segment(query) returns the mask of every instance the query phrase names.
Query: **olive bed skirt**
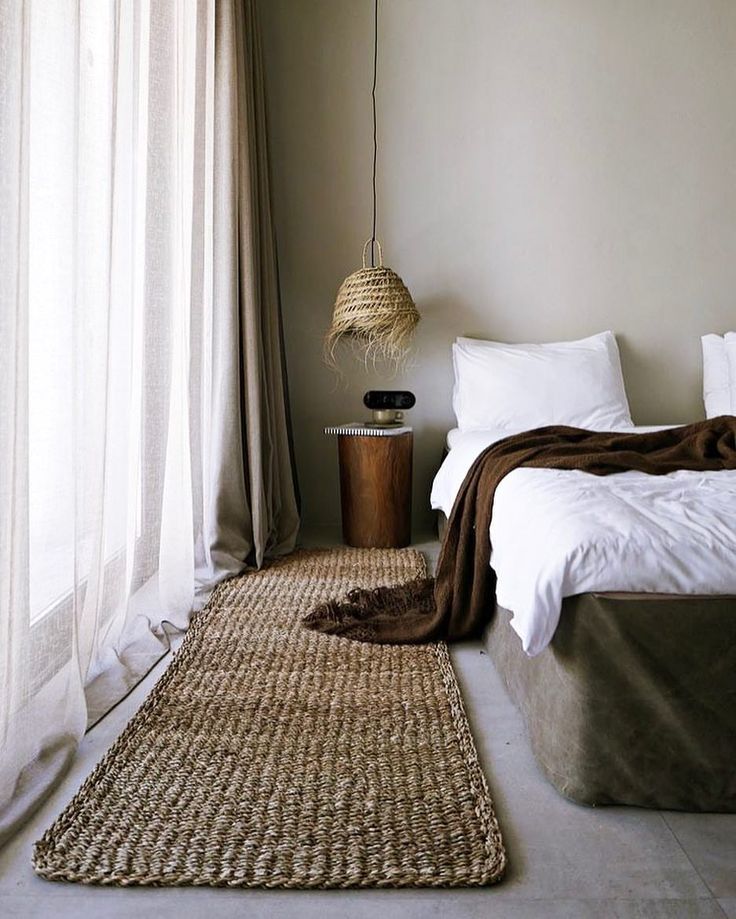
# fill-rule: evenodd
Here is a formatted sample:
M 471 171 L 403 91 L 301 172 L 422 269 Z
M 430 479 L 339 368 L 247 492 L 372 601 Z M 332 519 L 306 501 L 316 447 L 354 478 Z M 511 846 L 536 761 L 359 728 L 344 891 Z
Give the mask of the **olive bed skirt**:
M 585 805 L 622 804 L 691 811 L 736 812 L 736 597 L 587 593 L 566 599 L 553 641 L 541 654 L 531 659 L 524 654 L 520 640 L 509 624 L 510 613 L 498 606 L 484 636 L 488 652 L 525 721 L 536 758 L 544 774 L 562 795 Z

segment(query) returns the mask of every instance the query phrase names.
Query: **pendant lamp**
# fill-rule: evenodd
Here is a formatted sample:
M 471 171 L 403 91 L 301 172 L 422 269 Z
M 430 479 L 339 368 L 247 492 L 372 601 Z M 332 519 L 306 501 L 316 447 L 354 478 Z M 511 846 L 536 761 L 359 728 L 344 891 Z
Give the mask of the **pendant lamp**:
M 340 287 L 336 297 L 331 325 L 325 336 L 325 362 L 336 368 L 336 347 L 341 340 L 348 340 L 356 350 L 362 352 L 366 363 L 383 358 L 398 365 L 407 354 L 411 337 L 420 317 L 409 291 L 397 273 L 383 264 L 382 246 L 376 236 L 377 210 L 376 178 L 377 164 L 377 120 L 376 97 L 378 48 L 378 0 L 374 0 L 374 57 L 372 99 L 373 121 L 373 160 L 372 183 L 373 217 L 372 234 L 363 247 L 362 267 L 347 277 Z M 366 263 L 370 247 L 370 266 Z

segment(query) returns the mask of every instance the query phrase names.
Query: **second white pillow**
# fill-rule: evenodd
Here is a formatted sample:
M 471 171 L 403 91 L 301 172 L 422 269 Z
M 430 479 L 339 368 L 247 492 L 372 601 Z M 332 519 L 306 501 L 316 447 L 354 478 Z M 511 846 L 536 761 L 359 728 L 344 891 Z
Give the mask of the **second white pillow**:
M 729 332 L 724 335 L 708 334 L 701 338 L 703 357 L 703 396 L 707 418 L 736 413 L 736 332 Z

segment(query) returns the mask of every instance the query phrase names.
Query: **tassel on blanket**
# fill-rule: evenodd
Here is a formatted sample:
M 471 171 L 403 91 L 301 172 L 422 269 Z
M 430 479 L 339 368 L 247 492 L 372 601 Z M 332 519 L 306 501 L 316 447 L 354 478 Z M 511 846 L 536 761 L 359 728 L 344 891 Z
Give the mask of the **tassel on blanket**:
M 435 611 L 434 592 L 434 578 L 420 578 L 395 586 L 383 586 L 372 589 L 353 588 L 343 598 L 320 604 L 301 620 L 304 626 L 312 630 L 362 641 L 391 641 L 391 633 L 396 629 L 396 635 L 405 636 L 411 624 L 425 624 L 432 619 Z M 417 640 L 429 640 L 430 636 L 423 634 Z

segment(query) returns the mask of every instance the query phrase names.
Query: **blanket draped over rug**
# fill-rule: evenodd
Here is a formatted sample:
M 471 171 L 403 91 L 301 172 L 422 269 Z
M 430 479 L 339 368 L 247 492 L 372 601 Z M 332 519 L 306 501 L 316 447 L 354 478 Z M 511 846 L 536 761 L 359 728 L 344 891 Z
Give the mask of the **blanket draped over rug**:
M 371 590 L 352 590 L 345 598 L 321 604 L 303 619 L 306 628 L 359 640 L 380 643 L 415 643 L 442 639 L 454 640 L 477 636 L 489 618 L 495 587 L 495 575 L 490 566 L 489 534 L 495 490 L 506 475 L 521 466 L 584 471 L 599 476 L 635 470 L 659 476 L 680 470 L 713 471 L 736 469 L 736 416 L 722 416 L 687 426 L 648 433 L 593 432 L 565 426 L 549 426 L 507 437 L 484 450 L 473 463 L 457 495 L 439 556 L 435 579 L 418 580 L 396 587 L 381 587 Z

